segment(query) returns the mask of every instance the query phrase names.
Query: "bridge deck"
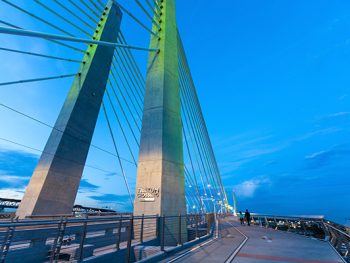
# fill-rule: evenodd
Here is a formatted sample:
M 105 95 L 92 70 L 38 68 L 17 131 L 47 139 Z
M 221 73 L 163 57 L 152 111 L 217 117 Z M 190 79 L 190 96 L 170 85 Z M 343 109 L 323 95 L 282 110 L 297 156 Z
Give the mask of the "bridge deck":
M 284 263 L 288 262 L 303 263 L 339 263 L 343 262 L 339 256 L 330 245 L 326 242 L 291 233 L 262 228 L 255 226 L 241 226 L 231 219 L 221 220 L 219 231 L 219 238 L 201 246 L 193 248 L 181 254 L 176 255 L 163 262 L 223 262 L 246 263 L 265 263 L 269 262 Z

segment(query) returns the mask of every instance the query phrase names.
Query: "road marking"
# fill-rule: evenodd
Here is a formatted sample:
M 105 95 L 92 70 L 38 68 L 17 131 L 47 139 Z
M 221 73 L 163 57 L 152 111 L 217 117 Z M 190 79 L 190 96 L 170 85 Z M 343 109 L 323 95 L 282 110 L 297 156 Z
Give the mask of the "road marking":
M 230 263 L 234 259 L 241 249 L 245 244 L 248 240 L 249 238 L 236 227 L 234 225 L 227 221 L 228 225 L 229 224 L 236 230 L 245 238 L 239 246 L 230 256 L 225 262 L 226 263 Z
M 181 258 L 198 249 L 216 240 L 218 238 L 216 237 L 212 239 L 201 244 L 196 247 L 195 247 L 184 253 L 173 259 L 169 261 L 167 261 L 167 263 L 171 263 L 176 261 Z
M 245 238 L 239 246 L 230 256 L 225 262 L 226 263 L 227 263 L 231 262 L 240 250 L 245 244 L 249 238 L 237 228 L 232 224 L 230 222 L 226 221 L 226 223 L 227 223 L 233 227 L 236 230 Z M 169 261 L 167 261 L 167 263 L 171 263 L 174 262 L 183 257 L 204 246 L 218 239 L 218 235 L 214 235 L 216 236 L 214 238 L 199 245 L 182 254 L 175 258 Z M 217 233 L 219 232 L 217 226 Z M 322 263 L 324 263 L 323 261 Z M 218 222 L 217 223 L 218 225 Z
M 327 240 L 328 245 L 333 249 L 342 261 L 343 263 L 347 263 L 345 260 L 333 245 L 328 241 Z
M 173 259 L 169 261 L 167 261 L 167 263 L 171 263 L 174 262 L 183 257 L 200 248 L 216 240 L 217 238 L 218 240 L 218 234 L 216 233 L 215 237 L 212 239 L 200 244 L 200 245 L 197 246 L 184 253 Z M 216 232 L 218 232 L 218 219 L 216 222 L 216 226 L 217 226 Z
M 237 256 L 243 258 L 258 259 L 263 260 L 280 261 L 284 262 L 303 263 L 339 263 L 342 261 L 338 261 L 320 260 L 305 259 L 297 258 L 291 258 L 275 256 L 262 255 L 243 253 L 241 253 Z

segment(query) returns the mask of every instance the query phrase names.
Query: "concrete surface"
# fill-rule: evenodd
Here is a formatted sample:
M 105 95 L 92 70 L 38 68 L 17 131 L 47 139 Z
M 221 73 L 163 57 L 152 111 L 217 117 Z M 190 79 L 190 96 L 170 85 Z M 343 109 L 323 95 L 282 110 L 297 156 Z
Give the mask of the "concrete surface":
M 230 224 L 225 221 L 221 221 L 219 225 L 219 229 L 218 238 L 213 240 L 207 241 L 195 247 L 179 253 L 161 262 L 186 262 L 190 263 L 195 262 L 225 262 L 227 258 L 229 258 L 233 251 L 238 248 L 245 238 L 234 228 Z
M 114 52 L 114 47 L 104 46 L 90 45 L 83 59 L 84 63 L 81 64 L 79 71 L 74 80 L 71 88 L 52 131 L 36 168 L 33 174 L 20 205 L 16 213 L 21 219 L 27 216 L 58 215 L 71 214 L 85 164 L 89 149 L 105 90 L 109 74 Z M 101 22 L 94 35 L 95 39 L 110 42 L 115 42 L 118 35 L 122 15 L 118 6 L 109 0 L 108 8 L 103 16 L 104 20 Z
M 134 215 L 150 214 L 154 215 L 177 216 L 186 214 L 184 178 L 184 167 L 183 152 L 182 129 L 180 107 L 177 37 L 177 31 L 175 9 L 175 1 L 164 1 L 161 18 L 161 31 L 153 24 L 153 32 L 159 32 L 159 38 L 152 35 L 150 47 L 160 49 L 159 53 L 149 53 L 149 57 L 146 84 L 139 157 L 134 208 Z M 165 228 L 161 227 L 160 231 L 165 231 L 165 245 L 176 245 L 179 241 L 178 231 L 181 226 L 182 240 L 187 240 L 187 234 L 185 218 L 184 216 L 181 224 L 174 218 L 173 222 L 165 222 Z
M 256 226 L 240 226 L 238 221 L 230 219 L 221 219 L 219 230 L 219 238 L 201 247 L 194 248 L 183 253 L 180 253 L 162 262 L 222 262 L 245 263 L 285 263 L 289 262 L 298 263 L 342 263 L 342 260 L 330 245 L 326 242 L 303 236 L 292 233 L 263 228 Z M 239 251 L 236 249 L 241 245 L 243 245 Z M 244 244 L 245 236 L 248 238 Z

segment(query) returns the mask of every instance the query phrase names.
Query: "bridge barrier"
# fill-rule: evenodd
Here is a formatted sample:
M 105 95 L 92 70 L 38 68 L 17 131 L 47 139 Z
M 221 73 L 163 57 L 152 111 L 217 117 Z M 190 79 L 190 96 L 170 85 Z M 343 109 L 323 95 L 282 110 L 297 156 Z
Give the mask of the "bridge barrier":
M 190 215 L 168 216 L 135 216 L 131 215 L 105 216 L 87 216 L 83 218 L 62 217 L 57 219 L 43 219 L 22 220 L 0 221 L 0 238 L 1 242 L 0 253 L 0 262 L 22 263 L 31 262 L 133 262 L 147 258 L 171 248 L 164 245 L 164 240 L 167 233 L 164 229 L 171 225 L 177 224 L 179 241 L 176 247 L 180 247 L 187 242 L 212 233 L 214 214 L 192 214 Z M 183 241 L 183 233 L 188 237 Z
M 350 228 L 335 223 L 331 221 L 327 220 L 322 217 L 315 217 L 293 216 L 280 216 L 260 214 L 252 214 L 252 224 L 257 225 L 262 227 L 271 228 L 278 230 L 292 232 L 303 235 L 320 239 L 329 242 L 332 246 L 343 258 L 346 262 L 350 262 Z

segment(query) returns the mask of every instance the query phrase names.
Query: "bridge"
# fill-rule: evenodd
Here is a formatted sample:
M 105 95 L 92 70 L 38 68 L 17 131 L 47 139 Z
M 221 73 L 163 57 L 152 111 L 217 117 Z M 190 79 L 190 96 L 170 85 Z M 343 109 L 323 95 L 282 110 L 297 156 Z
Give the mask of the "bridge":
M 0 51 L 19 68 L 23 58 L 28 58 L 35 68 L 37 60 L 45 60 L 41 72 L 52 63 L 55 67 L 51 74 L 26 77 L 16 73 L 16 79 L 7 79 L 14 76 L 2 76 L 0 85 L 2 89 L 23 87 L 67 88 L 67 94 L 61 104 L 53 125 L 34 114 L 0 101 L 0 108 L 12 116 L 17 116 L 50 130 L 44 149 L 39 149 L 28 143 L 0 136 L 2 142 L 17 149 L 41 153 L 21 200 L 3 197 L 0 207 L 16 209 L 0 220 L 1 262 L 234 262 L 349 262 L 350 232 L 348 228 L 319 217 L 294 217 L 252 214 L 252 226 L 240 226 L 236 214 L 236 199 L 233 206 L 229 204 L 192 76 L 176 18 L 175 0 L 135 0 L 126 2 L 114 0 L 55 0 L 51 1 L 35 0 L 21 3 L 13 0 L 0 0 L 0 8 L 12 15 L 0 20 L 1 46 Z M 119 178 L 113 196 L 123 204 L 128 203 L 129 211 L 74 205 L 80 190 L 87 184 L 92 192 L 97 190 L 83 176 L 90 170 Z M 108 159 L 109 168 L 101 168 L 97 160 L 102 162 Z M 96 151 L 104 156 L 97 159 Z M 23 129 L 22 136 L 31 130 Z M 63 73 L 57 73 L 56 68 L 61 68 Z M 26 43 L 35 43 L 33 49 Z

